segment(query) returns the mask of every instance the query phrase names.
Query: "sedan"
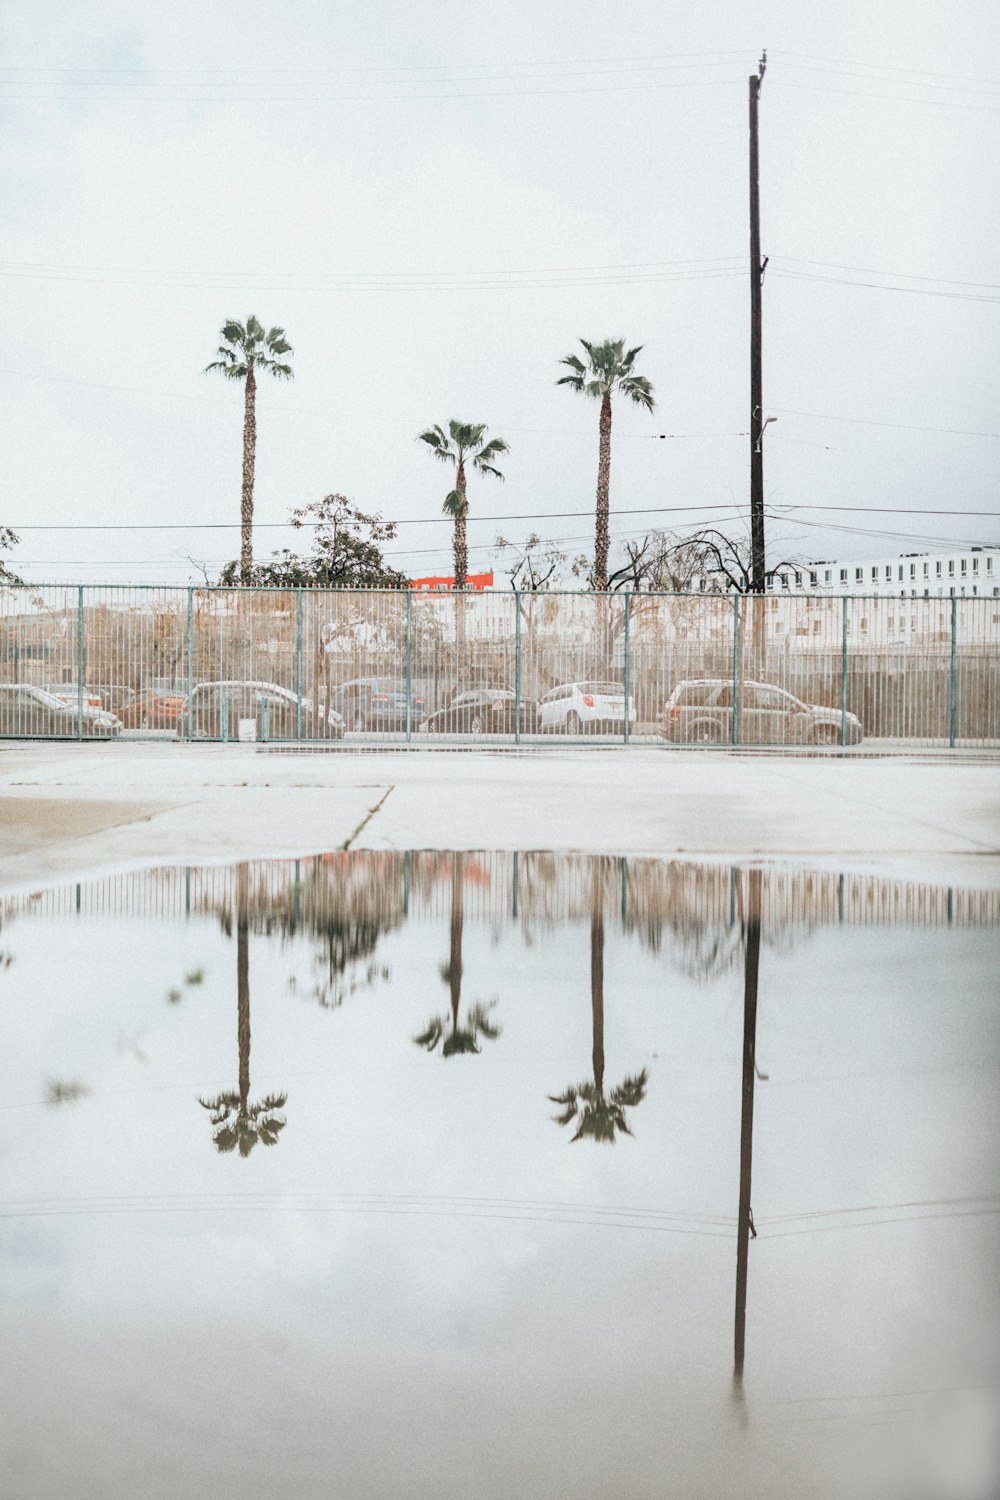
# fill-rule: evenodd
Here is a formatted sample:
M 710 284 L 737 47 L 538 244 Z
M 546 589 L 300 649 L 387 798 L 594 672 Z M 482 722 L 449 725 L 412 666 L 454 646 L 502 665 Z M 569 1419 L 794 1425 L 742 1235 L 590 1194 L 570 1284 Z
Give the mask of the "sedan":
M 539 702 L 540 727 L 544 733 L 558 731 L 578 735 L 582 732 L 622 733 L 625 721 L 625 690 L 623 684 L 614 682 L 579 681 L 552 688 Z M 636 707 L 631 703 L 628 709 L 628 721 L 631 726 L 636 720 Z
M 457 694 L 449 705 L 424 719 L 419 727 L 422 732 L 435 733 L 500 734 L 513 734 L 515 730 L 515 694 L 508 688 L 483 688 Z M 535 733 L 538 727 L 538 710 L 535 701 L 522 701 L 520 705 L 520 729 L 522 733 Z
M 119 734 L 122 728 L 121 721 L 113 715 L 84 703 L 71 704 L 44 689 L 27 684 L 0 684 L 0 736 L 21 737 L 76 737 L 81 733 L 87 737 L 111 737 Z
M 299 738 L 299 729 L 303 740 L 344 738 L 344 720 L 332 709 L 325 713 L 315 708 L 311 699 L 299 697 L 291 690 L 270 682 L 240 681 L 218 681 L 198 683 L 176 720 L 176 733 L 182 738 L 273 740 L 294 740 Z
M 184 695 L 180 693 L 164 693 L 147 689 L 121 710 L 119 715 L 126 728 L 175 728 L 185 703 Z

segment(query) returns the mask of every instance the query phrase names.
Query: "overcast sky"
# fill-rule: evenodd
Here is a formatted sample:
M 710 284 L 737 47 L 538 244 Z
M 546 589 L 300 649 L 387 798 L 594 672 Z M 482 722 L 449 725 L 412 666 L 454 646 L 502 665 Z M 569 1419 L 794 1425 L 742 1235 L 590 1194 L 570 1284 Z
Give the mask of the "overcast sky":
M 643 342 L 641 367 L 657 388 L 657 413 L 618 413 L 611 496 L 617 535 L 742 515 L 748 481 L 747 79 L 768 47 L 761 113 L 765 347 L 766 493 L 770 505 L 814 507 L 770 525 L 769 536 L 801 557 L 879 557 L 937 541 L 998 543 L 1000 318 L 1000 12 L 994 4 L 894 0 L 842 9 L 794 0 L 692 7 L 675 3 L 499 0 L 484 10 L 443 0 L 329 6 L 328 0 L 154 5 L 138 0 L 65 0 L 57 15 L 30 0 L 8 0 L 1 37 L 4 330 L 0 519 L 22 531 L 13 563 L 27 578 L 198 581 L 185 553 L 217 566 L 238 551 L 242 390 L 203 373 L 227 316 L 283 324 L 294 347 L 295 382 L 264 384 L 258 400 L 257 556 L 287 541 L 287 511 L 336 489 L 402 523 L 392 554 L 412 574 L 449 569 L 449 528 L 437 518 L 447 479 L 414 438 L 428 422 L 482 421 L 511 443 L 506 484 L 478 480 L 470 491 L 472 565 L 486 564 L 496 531 L 562 538 L 573 551 L 591 545 L 597 408 L 555 384 L 558 360 L 579 336 Z M 33 531 L 31 525 L 187 523 L 178 531 Z M 521 520 L 527 513 L 576 512 L 580 517 Z

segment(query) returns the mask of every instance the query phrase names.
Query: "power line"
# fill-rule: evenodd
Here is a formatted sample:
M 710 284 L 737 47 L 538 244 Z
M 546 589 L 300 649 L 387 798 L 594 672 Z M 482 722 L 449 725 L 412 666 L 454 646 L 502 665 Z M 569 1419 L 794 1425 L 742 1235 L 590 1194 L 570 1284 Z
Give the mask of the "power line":
M 898 271 L 888 271 L 880 268 L 862 267 L 841 263 L 805 259 L 800 257 L 776 255 L 771 257 L 771 261 L 788 262 L 804 265 L 851 271 L 882 276 L 894 276 L 900 279 L 938 283 L 957 286 L 983 288 L 1000 292 L 1000 284 L 994 284 L 950 278 L 933 277 Z
M 953 292 L 923 287 L 908 287 L 896 283 L 864 281 L 848 277 L 836 277 L 801 271 L 783 270 L 776 267 L 772 274 L 778 278 L 842 285 L 927 296 L 948 300 L 961 300 L 984 303 L 1000 303 L 1000 295 L 990 295 L 986 293 Z
M 240 530 L 241 521 L 224 523 L 6 523 L 14 532 L 43 531 L 154 531 L 222 529 Z M 1000 518 L 1000 510 L 985 510 L 859 505 L 791 503 L 788 507 L 772 502 L 771 508 L 778 512 L 787 509 L 832 512 L 862 512 L 866 514 L 919 515 Z M 743 510 L 743 502 L 713 502 L 693 505 L 614 508 L 614 516 L 646 514 L 680 514 L 721 508 Z M 480 516 L 470 513 L 468 521 L 493 524 L 527 520 L 569 518 L 594 515 L 593 508 L 584 510 L 528 513 L 518 512 L 502 515 Z M 400 525 L 454 524 L 446 514 L 401 519 L 387 524 Z M 299 529 L 290 522 L 255 522 L 253 530 L 274 529 Z M 302 522 L 302 528 L 323 526 L 323 521 Z
M 867 418 L 861 418 L 776 407 L 771 407 L 769 402 L 769 408 L 784 415 L 793 415 L 831 421 L 901 430 L 925 432 L 943 435 L 957 435 L 1000 440 L 1000 432 L 991 432 L 979 430 L 955 429 L 917 424 L 899 423 Z

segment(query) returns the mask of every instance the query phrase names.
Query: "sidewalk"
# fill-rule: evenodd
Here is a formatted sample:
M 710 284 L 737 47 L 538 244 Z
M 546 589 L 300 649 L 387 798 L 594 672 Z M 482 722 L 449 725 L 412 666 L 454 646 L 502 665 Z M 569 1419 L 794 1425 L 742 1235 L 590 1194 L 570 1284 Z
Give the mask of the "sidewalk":
M 77 874 L 162 863 L 228 861 L 242 858 L 307 854 L 342 848 L 542 849 L 723 859 L 786 858 L 826 868 L 872 870 L 977 886 L 1000 886 L 1000 767 L 964 759 L 739 756 L 711 751 L 672 752 L 657 748 L 510 751 L 317 753 L 258 746 L 17 745 L 0 749 L 0 888 L 24 887 Z

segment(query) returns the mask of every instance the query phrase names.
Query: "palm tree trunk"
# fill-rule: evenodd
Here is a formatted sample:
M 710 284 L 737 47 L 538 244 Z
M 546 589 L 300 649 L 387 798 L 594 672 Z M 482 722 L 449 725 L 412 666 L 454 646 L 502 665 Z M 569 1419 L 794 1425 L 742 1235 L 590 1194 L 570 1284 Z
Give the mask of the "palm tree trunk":
M 592 884 L 591 947 L 591 987 L 593 1046 L 592 1059 L 595 1087 L 599 1096 L 603 1094 L 603 1084 L 605 1063 L 604 1044 L 604 951 L 605 935 L 602 890 L 599 880 L 599 866 L 595 863 Z
M 256 382 L 252 363 L 248 369 L 245 384 L 245 405 L 241 507 L 241 581 L 245 585 L 252 581 L 253 546 L 252 532 L 256 434 L 255 405 Z
M 464 877 L 464 854 L 456 852 L 452 856 L 451 882 L 452 886 L 449 969 L 449 983 L 453 1030 L 457 1029 L 460 1004 L 463 969 L 462 953 L 464 917 L 463 895 Z
M 455 573 L 455 590 L 464 589 L 467 581 L 467 543 L 466 520 L 466 478 L 464 464 L 460 460 L 457 471 L 456 486 L 462 497 L 462 507 L 455 519 L 454 551 Z
M 595 538 L 594 591 L 606 591 L 608 581 L 609 517 L 612 411 L 610 394 L 605 394 L 601 404 L 599 430 L 599 458 L 596 503 Z
M 240 1114 L 246 1116 L 250 1086 L 250 1008 L 248 951 L 247 870 L 245 865 L 240 865 L 237 872 L 237 965 L 239 1084 Z

